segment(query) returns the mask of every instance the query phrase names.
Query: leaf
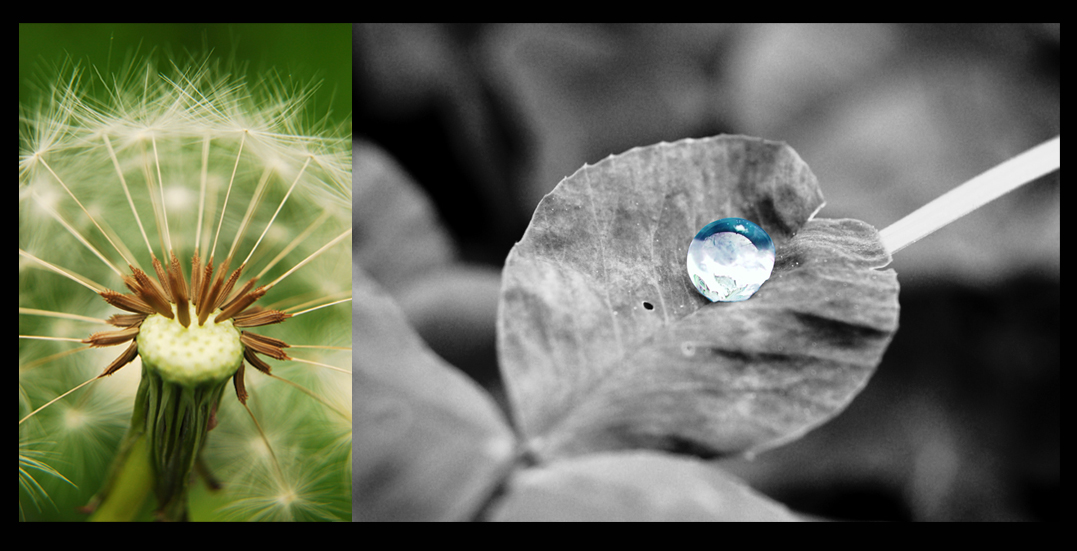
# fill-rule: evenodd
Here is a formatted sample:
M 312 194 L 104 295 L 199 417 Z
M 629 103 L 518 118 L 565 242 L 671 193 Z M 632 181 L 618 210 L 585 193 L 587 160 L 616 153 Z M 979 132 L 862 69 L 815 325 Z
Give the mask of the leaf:
M 592 455 L 552 463 L 548 466 L 524 470 L 517 474 L 509 485 L 506 495 L 492 508 L 491 519 L 501 521 L 745 521 L 791 521 L 798 520 L 786 507 L 754 491 L 738 479 L 711 465 L 696 460 L 652 452 L 616 452 Z
M 435 352 L 483 384 L 498 379 L 495 350 L 496 314 L 500 283 L 500 269 L 459 261 L 456 247 L 448 230 L 441 222 L 434 205 L 424 191 L 389 154 L 374 144 L 356 139 L 353 149 L 353 261 L 381 287 L 386 290 L 404 313 L 409 323 Z
M 395 304 L 356 266 L 353 271 L 353 340 L 354 356 L 353 389 L 354 432 L 353 447 L 353 520 L 461 520 L 471 518 L 486 501 L 508 469 L 514 454 L 514 436 L 491 398 L 480 387 L 429 351 L 410 327 Z
M 867 382 L 896 330 L 898 313 L 896 273 L 876 270 L 890 261 L 874 229 L 859 220 L 808 220 L 822 204 L 822 196 L 808 166 L 785 144 L 736 135 L 641 147 L 583 168 L 560 183 L 540 204 L 523 239 L 511 251 L 504 270 L 498 325 L 499 357 L 515 415 L 531 449 L 542 459 L 599 451 L 644 448 L 711 456 L 755 451 L 791 440 L 841 411 Z M 687 248 L 697 230 L 713 220 L 733 216 L 748 218 L 763 227 L 773 239 L 779 255 L 771 278 L 752 299 L 737 303 L 711 303 L 695 291 L 686 272 Z
M 371 143 L 356 140 L 353 147 L 353 258 L 378 284 L 396 294 L 413 286 L 416 277 L 451 264 L 456 256 L 455 247 L 448 233 L 439 220 L 434 206 L 426 195 L 389 154 Z

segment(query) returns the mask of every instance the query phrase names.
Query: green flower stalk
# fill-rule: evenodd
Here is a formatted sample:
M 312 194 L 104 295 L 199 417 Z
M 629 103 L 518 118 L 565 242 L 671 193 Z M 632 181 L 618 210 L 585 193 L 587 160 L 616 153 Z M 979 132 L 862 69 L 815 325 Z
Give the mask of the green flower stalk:
M 121 455 L 106 486 L 94 499 L 91 509 L 111 497 L 113 487 L 122 483 L 121 478 L 135 476 L 149 465 L 161 519 L 187 520 L 188 482 L 209 431 L 215 423 L 215 414 L 228 382 L 234 379 L 238 393 L 244 386 L 239 372 L 243 363 L 244 349 L 243 340 L 231 320 L 216 321 L 208 319 L 204 326 L 191 322 L 199 318 L 198 308 L 191 303 L 185 327 L 176 314 L 171 318 L 151 313 L 141 323 L 135 347 L 142 361 L 142 374 L 131 424 L 121 446 Z M 98 519 L 122 519 L 124 514 L 108 512 L 98 515 Z M 125 496 L 119 499 L 139 506 L 141 499 Z M 245 403 L 247 398 L 244 391 L 239 398 Z
M 20 113 L 20 517 L 70 519 L 76 502 L 92 520 L 262 519 L 266 520 L 347 519 L 350 514 L 350 309 L 340 304 L 350 300 L 350 143 L 345 132 L 305 123 L 301 115 L 309 88 L 287 89 L 272 74 L 254 86 L 202 58 L 183 70 L 160 74 L 151 64 L 135 63 L 118 76 L 67 69 L 38 109 Z M 87 323 L 110 327 L 79 338 Z M 223 399 L 231 386 L 235 399 Z

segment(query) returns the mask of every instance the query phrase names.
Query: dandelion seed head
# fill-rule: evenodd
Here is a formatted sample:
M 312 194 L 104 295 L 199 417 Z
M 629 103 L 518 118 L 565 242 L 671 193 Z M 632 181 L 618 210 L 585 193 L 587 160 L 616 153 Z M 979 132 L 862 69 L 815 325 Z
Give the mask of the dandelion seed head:
M 179 63 L 160 70 L 151 63 L 137 62 L 113 75 L 66 65 L 37 109 L 20 109 L 20 249 L 74 274 L 66 277 L 20 255 L 20 306 L 105 319 L 118 312 L 75 278 L 84 278 L 125 294 L 129 263 L 157 278 L 151 267 L 154 256 L 168 263 L 170 246 L 181 260 L 184 279 L 192 276 L 191 258 L 197 248 L 205 263 L 214 249 L 216 267 L 235 249 L 231 271 L 253 250 L 244 279 L 266 270 L 259 285 L 279 277 L 350 226 L 350 147 L 348 134 L 305 122 L 302 108 L 309 91 L 276 86 L 273 78 L 246 81 L 240 71 L 225 70 L 208 58 L 195 58 L 184 68 Z M 339 427 L 321 431 L 326 407 L 297 389 L 248 367 L 245 377 L 253 419 L 233 395 L 225 395 L 203 454 L 211 471 L 222 480 L 233 501 L 248 504 L 232 508 L 235 518 L 268 519 L 348 518 L 350 485 L 306 484 L 308 473 L 345 463 L 340 453 L 319 453 L 341 439 Z M 83 504 L 98 488 L 130 418 L 142 363 L 138 359 L 62 400 L 20 425 L 20 443 L 50 436 L 55 466 L 79 485 L 76 489 L 42 479 L 47 495 Z M 20 416 L 97 375 L 120 353 L 120 346 L 74 350 L 69 342 L 20 340 Z M 326 302 L 329 292 L 350 292 L 350 247 L 343 243 L 305 265 L 268 292 L 260 304 Z M 350 343 L 350 308 L 332 307 L 276 325 L 255 328 L 260 335 L 305 344 L 345 346 Z M 310 392 L 321 398 L 337 387 L 351 387 L 346 374 L 324 375 L 323 368 L 270 359 L 274 376 L 311 384 Z M 71 320 L 20 315 L 20 333 L 81 338 L 109 328 Z M 351 365 L 349 351 L 313 351 L 307 358 L 341 367 Z M 331 398 L 333 406 L 350 411 L 350 404 Z M 290 473 L 285 483 L 275 472 Z M 305 235 L 314 221 L 325 220 Z

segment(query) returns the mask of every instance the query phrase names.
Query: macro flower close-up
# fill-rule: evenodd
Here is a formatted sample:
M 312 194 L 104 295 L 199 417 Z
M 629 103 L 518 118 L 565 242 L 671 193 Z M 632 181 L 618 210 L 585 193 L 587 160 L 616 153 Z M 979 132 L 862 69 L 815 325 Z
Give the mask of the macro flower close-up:
M 248 72 L 243 65 L 206 53 L 156 59 L 151 54 L 108 67 L 76 61 L 63 62 L 32 103 L 20 102 L 19 279 L 20 520 L 350 520 L 351 452 L 351 252 L 351 130 L 310 112 L 311 84 L 293 84 L 292 75 L 272 71 Z
M 291 23 L 19 23 L 19 522 L 623 522 L 1042 521 L 1060 517 L 1060 23 L 900 24 L 747 23 L 743 24 Z

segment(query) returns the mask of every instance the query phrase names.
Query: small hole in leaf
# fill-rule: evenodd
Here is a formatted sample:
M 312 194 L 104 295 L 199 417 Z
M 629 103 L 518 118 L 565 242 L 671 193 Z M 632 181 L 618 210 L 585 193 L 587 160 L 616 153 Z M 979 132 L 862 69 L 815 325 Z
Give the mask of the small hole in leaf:
M 643 303 L 643 307 L 647 310 L 653 310 L 654 308 L 653 304 L 649 303 L 651 302 L 644 301 Z

